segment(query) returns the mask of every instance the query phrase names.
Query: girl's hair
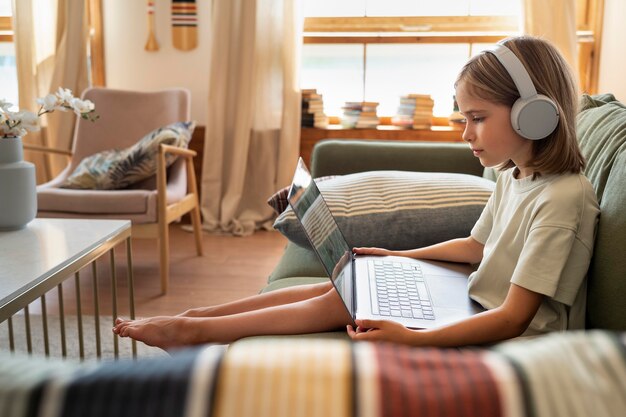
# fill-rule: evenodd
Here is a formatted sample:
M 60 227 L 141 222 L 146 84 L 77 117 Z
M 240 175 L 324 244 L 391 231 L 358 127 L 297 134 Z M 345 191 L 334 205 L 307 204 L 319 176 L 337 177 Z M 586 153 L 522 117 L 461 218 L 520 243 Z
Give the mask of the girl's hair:
M 579 173 L 585 168 L 585 160 L 580 151 L 576 138 L 576 116 L 578 112 L 578 95 L 577 84 L 566 61 L 554 46 L 546 41 L 535 37 L 524 36 L 507 39 L 501 43 L 512 51 L 521 61 L 529 74 L 538 94 L 542 94 L 555 101 L 559 114 L 559 121 L 556 129 L 546 138 L 532 141 L 532 158 L 529 162 L 535 176 L 543 174 Z M 481 99 L 511 107 L 520 95 L 509 73 L 493 54 L 484 52 L 471 58 L 461 70 L 455 85 L 463 81 L 471 93 Z M 499 166 L 500 170 L 513 167 L 514 163 L 510 160 Z

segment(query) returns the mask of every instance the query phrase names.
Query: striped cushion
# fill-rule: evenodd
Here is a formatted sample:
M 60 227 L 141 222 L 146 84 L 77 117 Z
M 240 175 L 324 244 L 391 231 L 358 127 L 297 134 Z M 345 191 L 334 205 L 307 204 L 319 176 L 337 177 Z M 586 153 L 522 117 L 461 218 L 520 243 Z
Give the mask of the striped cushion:
M 468 236 L 493 190 L 495 184 L 487 179 L 463 174 L 392 171 L 372 171 L 341 176 L 318 183 L 319 188 L 347 241 L 350 246 L 375 246 L 398 250 L 416 248 L 454 238 Z M 309 242 L 290 207 L 275 220 L 274 227 L 294 243 L 309 248 Z
M 268 205 L 269 205 L 274 209 L 277 214 L 280 214 L 287 209 L 289 205 L 288 200 L 288 194 L 290 189 L 290 185 L 281 189 L 272 195 L 267 201 Z M 334 176 L 326 176 L 315 178 L 316 183 L 322 181 L 323 181 L 337 177 L 333 175 Z

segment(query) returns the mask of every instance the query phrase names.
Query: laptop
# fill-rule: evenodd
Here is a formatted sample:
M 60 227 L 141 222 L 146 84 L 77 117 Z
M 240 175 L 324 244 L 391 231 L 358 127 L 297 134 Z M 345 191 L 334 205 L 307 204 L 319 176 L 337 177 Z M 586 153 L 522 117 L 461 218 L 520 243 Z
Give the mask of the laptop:
M 484 310 L 479 304 L 469 298 L 467 280 L 473 268 L 467 264 L 410 259 L 405 257 L 383 256 L 355 256 L 349 246 L 305 164 L 300 157 L 288 195 L 288 200 L 308 239 L 353 320 L 358 319 L 384 319 L 398 322 L 409 328 L 419 329 L 438 327 L 458 321 Z

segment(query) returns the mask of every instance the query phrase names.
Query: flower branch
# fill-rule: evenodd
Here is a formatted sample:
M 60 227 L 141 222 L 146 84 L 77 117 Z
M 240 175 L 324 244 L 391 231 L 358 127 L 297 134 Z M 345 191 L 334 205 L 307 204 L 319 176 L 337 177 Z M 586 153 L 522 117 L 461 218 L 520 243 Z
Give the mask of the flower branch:
M 14 112 L 9 110 L 13 105 L 4 100 L 0 100 L 0 131 L 3 137 L 8 137 L 23 136 L 29 131 L 37 131 L 40 129 L 39 124 L 39 117 L 47 113 L 51 113 L 56 110 L 63 111 L 72 111 L 82 118 L 91 121 L 97 120 L 99 116 L 95 112 L 95 104 L 89 100 L 81 100 L 73 96 L 71 90 L 60 87 L 55 94 L 49 94 L 44 97 L 36 99 L 41 108 L 36 114 L 30 111 L 20 110 Z

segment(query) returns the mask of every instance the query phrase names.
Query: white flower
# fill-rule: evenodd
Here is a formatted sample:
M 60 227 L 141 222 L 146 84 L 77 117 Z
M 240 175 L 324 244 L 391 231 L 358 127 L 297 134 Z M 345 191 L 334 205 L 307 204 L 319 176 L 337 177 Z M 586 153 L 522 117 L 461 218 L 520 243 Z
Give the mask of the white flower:
M 72 108 L 77 115 L 81 116 L 90 112 L 94 111 L 95 107 L 94 103 L 89 100 L 81 100 L 77 98 L 72 98 L 69 103 Z
M 12 112 L 6 111 L 4 114 L 4 122 L 2 125 L 2 129 L 4 136 L 24 136 L 29 131 L 35 131 L 39 130 L 38 116 L 30 111 L 24 111 Z
M 36 100 L 39 105 L 47 112 L 51 112 L 55 110 L 60 103 L 56 95 L 51 94 L 49 94 L 42 98 L 39 98 Z
M 0 113 L 0 132 L 1 132 L 3 136 L 8 135 L 8 131 L 11 129 L 10 126 L 10 121 L 5 113 L 1 112 Z
M 21 127 L 29 131 L 39 131 L 39 120 L 38 116 L 34 113 L 29 111 L 22 110 L 16 113 L 16 120 L 21 121 Z
M 71 90 L 62 88 L 60 86 L 56 94 L 61 104 L 65 104 L 69 105 L 70 101 L 74 98 Z

